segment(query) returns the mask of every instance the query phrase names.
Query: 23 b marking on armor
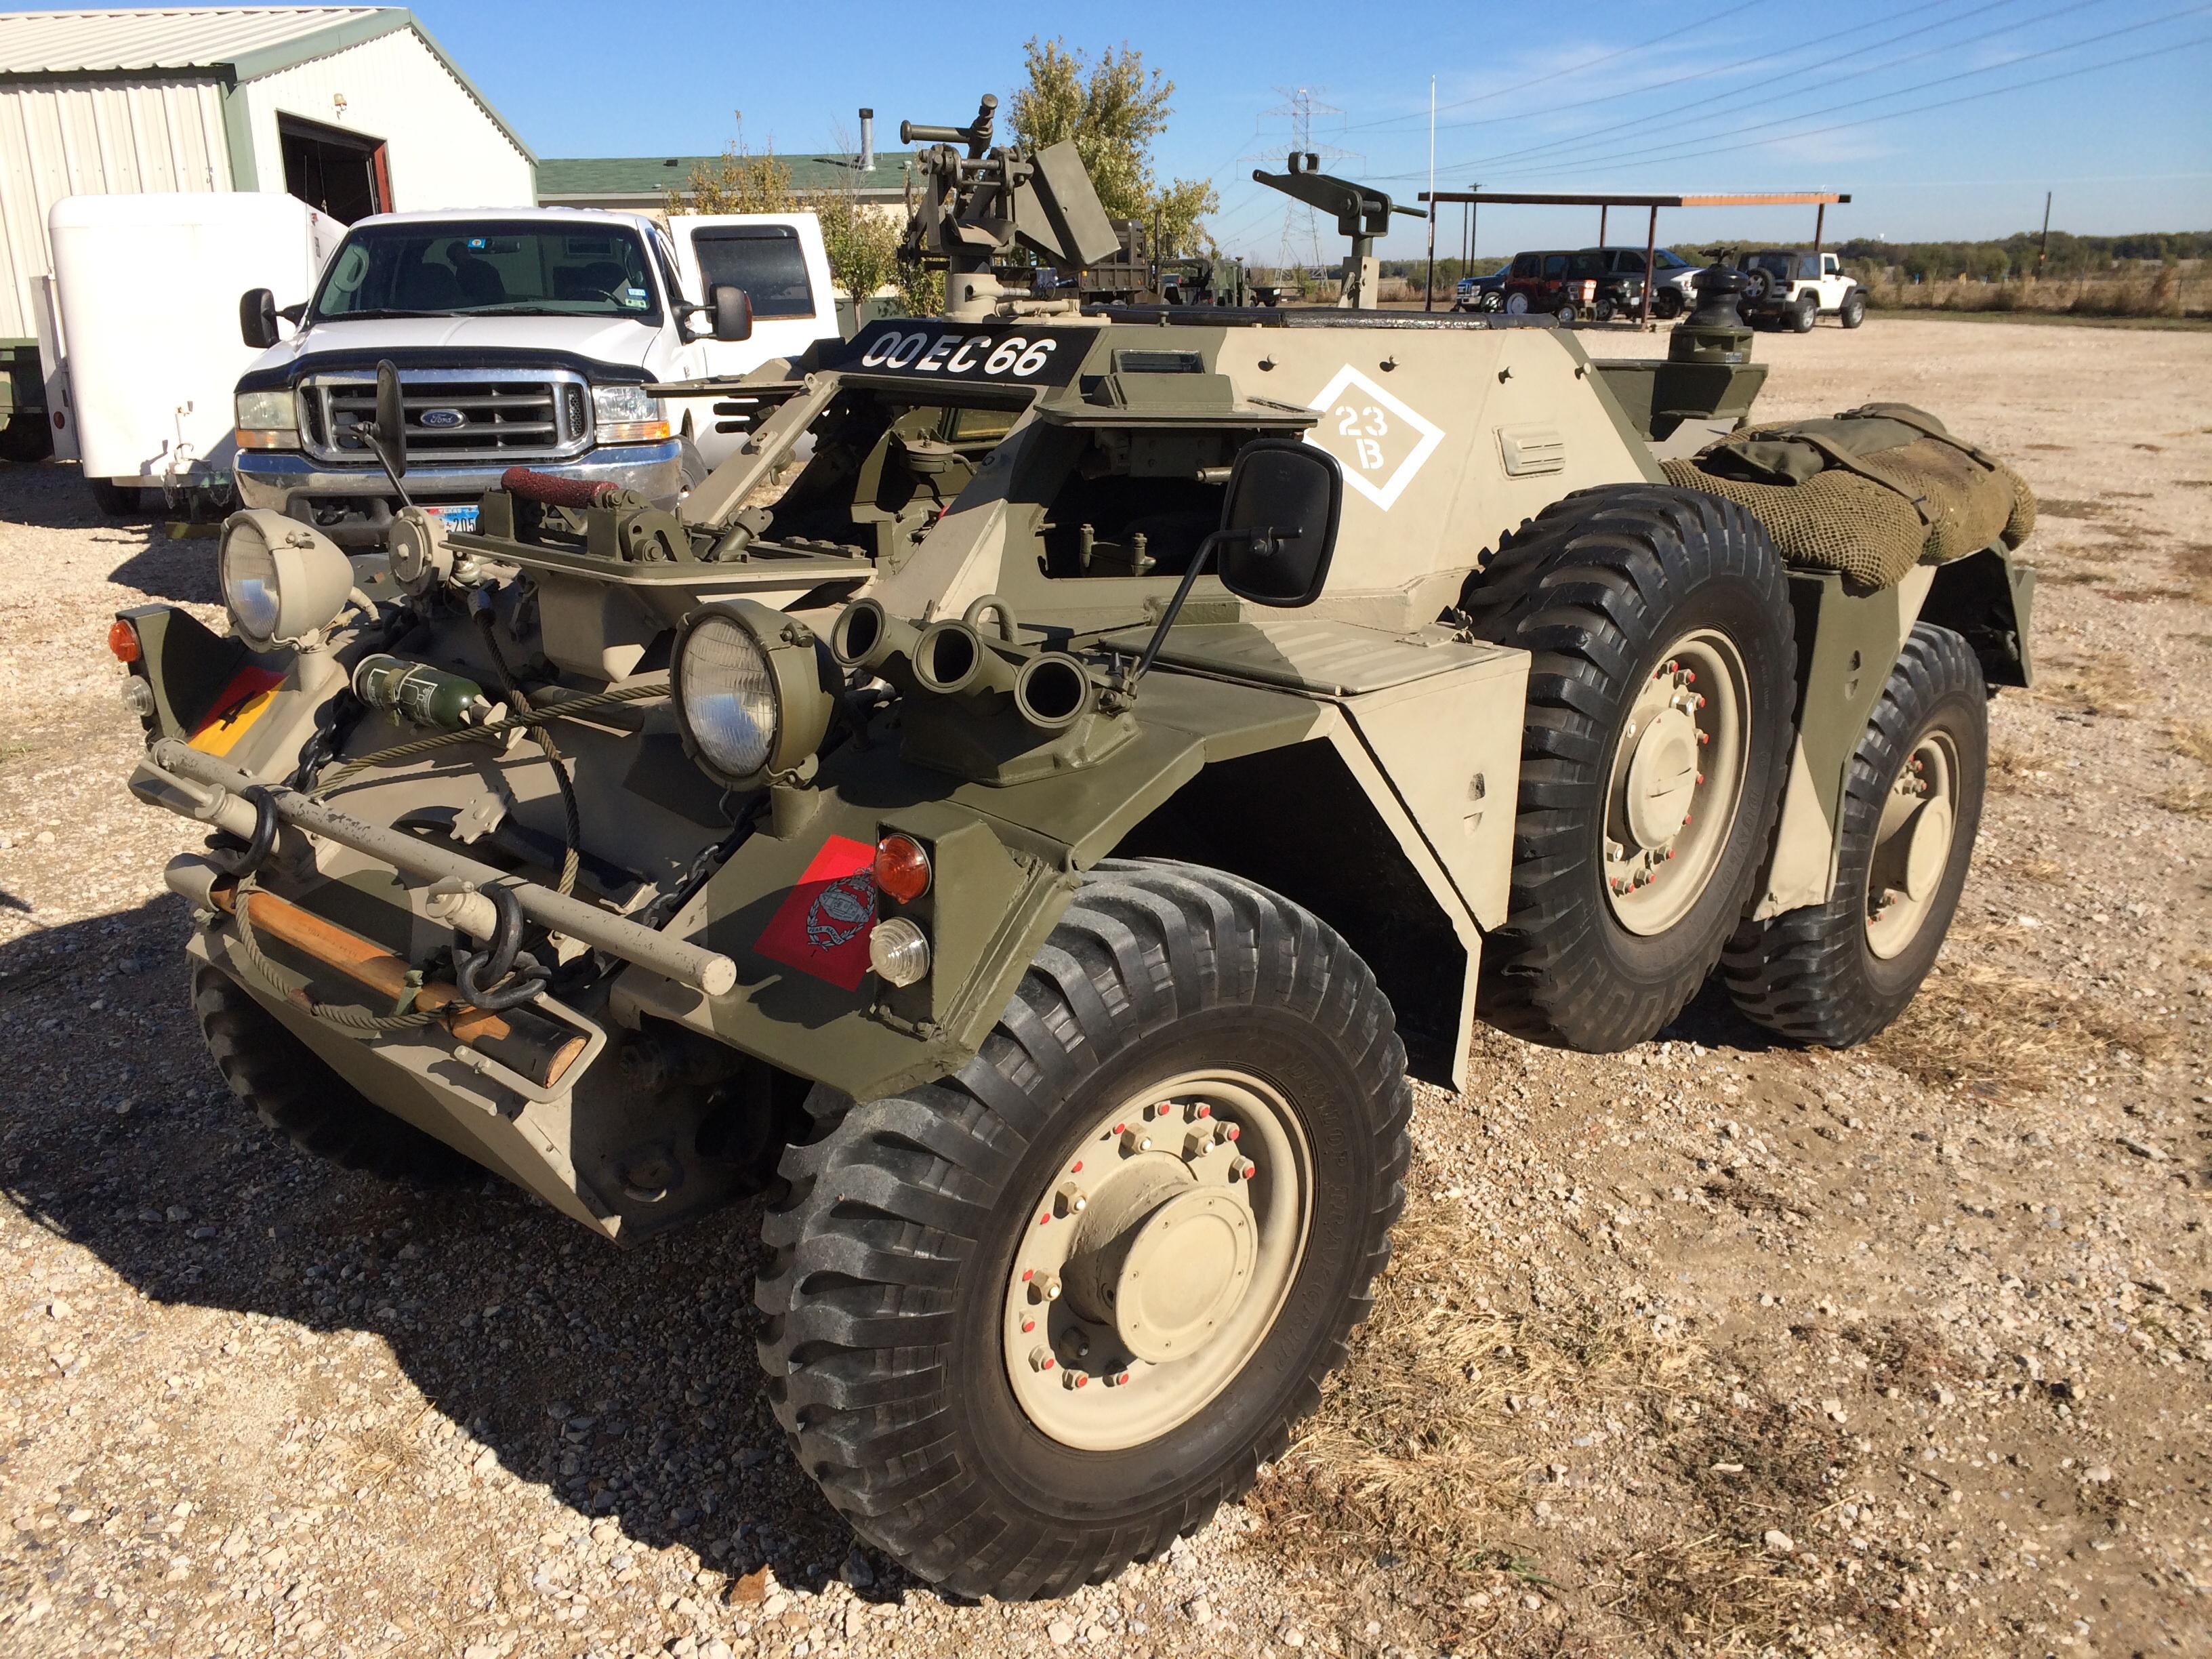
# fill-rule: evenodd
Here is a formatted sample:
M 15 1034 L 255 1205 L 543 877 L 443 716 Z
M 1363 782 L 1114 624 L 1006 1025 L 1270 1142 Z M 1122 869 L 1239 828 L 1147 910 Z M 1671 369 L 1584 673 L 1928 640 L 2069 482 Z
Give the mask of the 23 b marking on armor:
M 1347 363 L 1308 405 L 1322 415 L 1305 440 L 1329 452 L 1342 463 L 1347 484 L 1387 512 L 1443 439 L 1443 430 Z

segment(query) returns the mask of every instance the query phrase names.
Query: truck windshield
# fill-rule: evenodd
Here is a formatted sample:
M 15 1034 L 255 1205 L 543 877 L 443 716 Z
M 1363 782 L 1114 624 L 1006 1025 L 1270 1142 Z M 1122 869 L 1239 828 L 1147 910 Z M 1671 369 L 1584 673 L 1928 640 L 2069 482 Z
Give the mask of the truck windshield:
M 656 326 L 661 316 L 641 240 L 627 230 L 477 222 L 465 225 L 398 224 L 363 228 L 352 232 L 333 259 L 317 295 L 313 316 L 317 320 L 415 315 L 539 314 L 630 318 Z

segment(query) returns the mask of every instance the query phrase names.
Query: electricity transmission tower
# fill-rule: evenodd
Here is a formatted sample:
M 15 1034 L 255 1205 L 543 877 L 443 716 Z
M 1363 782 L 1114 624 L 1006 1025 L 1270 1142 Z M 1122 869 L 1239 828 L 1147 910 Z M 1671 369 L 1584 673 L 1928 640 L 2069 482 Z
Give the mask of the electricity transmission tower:
M 1319 100 L 1317 94 L 1326 88 L 1274 87 L 1284 102 L 1261 112 L 1262 118 L 1283 118 L 1289 122 L 1286 141 L 1273 149 L 1240 157 L 1240 161 L 1259 163 L 1278 170 L 1285 167 L 1289 153 L 1316 155 L 1324 161 L 1358 158 L 1355 153 L 1315 141 L 1312 131 L 1315 118 L 1342 118 L 1346 112 Z M 1279 270 L 1299 264 L 1322 264 L 1321 232 L 1315 208 L 1286 200 L 1278 263 Z M 1294 245 L 1299 240 L 1300 215 L 1308 257 L 1303 260 L 1293 258 Z

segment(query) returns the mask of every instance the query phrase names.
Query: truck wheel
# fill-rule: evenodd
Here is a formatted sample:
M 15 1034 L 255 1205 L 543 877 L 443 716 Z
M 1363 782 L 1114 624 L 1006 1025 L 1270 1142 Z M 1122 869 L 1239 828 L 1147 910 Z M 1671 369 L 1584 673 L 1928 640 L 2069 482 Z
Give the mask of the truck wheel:
M 1792 331 L 1801 334 L 1813 331 L 1816 325 L 1819 313 L 1817 297 L 1808 294 L 1788 315 Z
M 1366 965 L 1330 928 L 1297 906 L 1237 877 L 1193 866 L 1150 860 L 1101 864 L 1086 879 L 975 1058 L 951 1078 L 860 1103 L 816 1088 L 817 1139 L 785 1154 L 787 1190 L 763 1224 L 774 1255 L 757 1289 L 770 1399 L 802 1464 L 859 1533 L 920 1576 L 969 1595 L 1056 1596 L 1154 1557 L 1254 1484 L 1258 1464 L 1279 1455 L 1366 1311 L 1403 1199 L 1411 1092 L 1391 1010 Z
M 1505 296 L 1503 305 L 1504 311 L 1508 314 L 1517 315 L 1526 314 L 1529 308 L 1529 301 L 1526 294 L 1516 292 Z
M 196 963 L 191 981 L 192 1003 L 211 1056 L 233 1093 L 270 1127 L 283 1133 L 301 1150 L 342 1166 L 386 1179 L 428 1186 L 459 1184 L 481 1179 L 485 1172 L 461 1153 L 371 1103 L 343 1080 L 228 975 L 210 965 Z
M 1682 313 L 1685 305 L 1684 298 L 1679 290 L 1670 287 L 1660 290 L 1653 298 L 1652 315 L 1656 319 L 1663 320 L 1672 319 Z
M 136 488 L 120 485 L 110 479 L 94 478 L 88 481 L 96 509 L 106 518 L 130 521 L 144 516 L 143 491 Z
M 686 495 L 705 480 L 710 471 L 689 432 L 679 437 L 680 496 Z
M 1553 314 L 1561 325 L 1571 325 L 1577 320 L 1579 313 L 1577 307 L 1572 302 L 1563 302 L 1555 310 Z
M 1600 324 L 1609 324 L 1616 314 L 1615 304 L 1610 301 L 1601 301 L 1594 307 L 1592 313 L 1593 320 Z
M 1494 1024 L 1533 1039 L 1596 1053 L 1626 1048 L 1658 1033 L 1698 992 L 1743 911 L 1774 823 L 1792 743 L 1796 652 L 1785 575 L 1771 539 L 1744 507 L 1693 490 L 1632 484 L 1583 490 L 1558 501 L 1505 541 L 1461 600 L 1478 637 L 1532 652 L 1507 924 L 1486 940 L 1478 1010 Z
M 1972 647 L 1956 632 L 1923 623 L 1910 634 L 1853 757 L 1844 788 L 1838 881 L 1828 902 L 1741 926 L 1723 957 L 1723 979 L 1739 1009 L 1754 1023 L 1794 1041 L 1841 1048 L 1864 1042 L 1887 1026 L 1912 1000 L 1940 951 L 1964 885 L 1983 805 L 1987 757 L 1987 690 Z
M 1864 293 L 1855 291 L 1846 295 L 1838 314 L 1841 326 L 1847 330 L 1857 329 L 1863 323 L 1868 308 Z

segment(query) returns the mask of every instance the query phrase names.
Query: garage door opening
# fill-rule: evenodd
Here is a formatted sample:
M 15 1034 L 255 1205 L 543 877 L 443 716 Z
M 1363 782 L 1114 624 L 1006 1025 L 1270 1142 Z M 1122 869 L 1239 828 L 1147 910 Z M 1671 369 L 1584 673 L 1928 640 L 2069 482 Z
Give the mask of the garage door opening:
M 279 130 L 287 192 L 346 224 L 391 209 L 385 142 L 287 117 L 279 117 Z

